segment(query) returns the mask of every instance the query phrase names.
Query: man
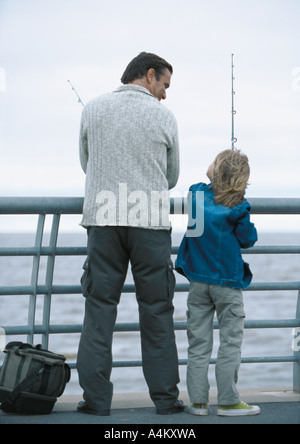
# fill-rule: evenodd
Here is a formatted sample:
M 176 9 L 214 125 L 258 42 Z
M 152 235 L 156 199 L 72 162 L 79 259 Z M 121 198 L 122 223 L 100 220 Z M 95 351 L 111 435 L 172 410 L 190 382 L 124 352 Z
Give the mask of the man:
M 177 124 L 173 114 L 159 102 L 166 99 L 166 91 L 170 85 L 173 68 L 167 61 L 153 54 L 143 52 L 130 62 L 121 79 L 123 85 L 113 92 L 92 100 L 83 110 L 80 135 L 80 158 L 82 167 L 87 176 L 82 225 L 88 229 L 88 254 L 81 282 L 86 302 L 85 319 L 78 354 L 78 369 L 80 384 L 84 391 L 84 401 L 77 406 L 79 412 L 104 416 L 110 414 L 113 386 L 110 380 L 112 365 L 112 338 L 122 289 L 130 261 L 136 288 L 136 295 L 139 306 L 143 368 L 150 395 L 159 414 L 171 414 L 184 410 L 183 402 L 178 401 L 178 360 L 173 323 L 173 300 L 175 281 L 171 258 L 171 231 L 169 219 L 169 203 L 168 190 L 176 186 L 179 173 L 179 156 Z

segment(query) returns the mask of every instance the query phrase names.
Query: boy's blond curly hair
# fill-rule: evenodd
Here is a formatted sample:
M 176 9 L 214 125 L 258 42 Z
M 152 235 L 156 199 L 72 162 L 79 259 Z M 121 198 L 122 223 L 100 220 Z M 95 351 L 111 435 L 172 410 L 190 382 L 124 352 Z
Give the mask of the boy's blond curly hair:
M 250 175 L 250 169 L 248 157 L 239 150 L 225 150 L 219 154 L 216 158 L 214 166 L 214 171 L 212 183 L 216 203 L 219 204 L 230 207 L 234 207 L 244 201 L 247 186 Z

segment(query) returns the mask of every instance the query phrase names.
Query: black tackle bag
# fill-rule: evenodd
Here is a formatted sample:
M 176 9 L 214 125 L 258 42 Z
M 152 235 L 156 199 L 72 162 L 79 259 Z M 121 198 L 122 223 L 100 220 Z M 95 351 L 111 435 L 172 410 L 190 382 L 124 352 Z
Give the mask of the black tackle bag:
M 6 355 L 0 374 L 0 409 L 6 412 L 13 413 L 51 414 L 58 397 L 62 395 L 66 386 L 70 379 L 70 367 L 65 363 L 66 359 L 63 355 L 56 354 L 46 350 L 42 349 L 40 345 L 35 346 L 19 342 L 11 342 L 6 347 L 4 351 Z

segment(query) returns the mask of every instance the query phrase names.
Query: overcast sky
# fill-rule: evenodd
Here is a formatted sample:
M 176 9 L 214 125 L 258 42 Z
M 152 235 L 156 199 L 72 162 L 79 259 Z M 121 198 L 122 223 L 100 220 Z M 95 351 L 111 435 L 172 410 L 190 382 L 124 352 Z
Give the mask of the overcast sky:
M 207 167 L 219 152 L 231 146 L 231 54 L 235 53 L 235 97 L 237 146 L 248 154 L 252 168 L 251 183 L 248 193 L 249 197 L 300 197 L 300 0 L 195 0 L 109 0 L 0 0 L 0 195 L 83 196 L 85 176 L 81 170 L 78 157 L 78 133 L 82 108 L 67 82 L 70 78 L 84 103 L 98 95 L 116 89 L 120 84 L 120 78 L 128 62 L 141 51 L 153 52 L 167 59 L 174 66 L 174 73 L 164 106 L 171 109 L 178 121 L 181 152 L 181 175 L 176 191 L 185 192 L 192 183 L 206 180 L 205 174 Z

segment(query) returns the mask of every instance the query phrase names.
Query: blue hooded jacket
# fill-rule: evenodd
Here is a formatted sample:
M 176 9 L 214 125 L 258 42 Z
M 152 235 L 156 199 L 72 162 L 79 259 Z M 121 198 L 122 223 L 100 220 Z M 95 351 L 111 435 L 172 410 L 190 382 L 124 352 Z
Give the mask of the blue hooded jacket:
M 199 183 L 190 187 L 190 198 L 189 205 L 192 204 L 193 214 L 196 210 L 196 203 L 197 191 L 204 191 L 204 231 L 202 235 L 197 237 L 188 236 L 188 231 L 182 241 L 178 254 L 175 267 L 177 271 L 185 276 L 190 280 L 227 287 L 246 289 L 250 284 L 253 277 L 248 264 L 243 261 L 241 252 L 241 248 L 249 248 L 253 246 L 258 239 L 256 229 L 253 223 L 250 222 L 250 212 L 251 208 L 249 202 L 246 200 L 242 203 L 232 208 L 216 204 L 212 186 L 203 183 Z M 191 230 L 189 222 L 189 231 Z

